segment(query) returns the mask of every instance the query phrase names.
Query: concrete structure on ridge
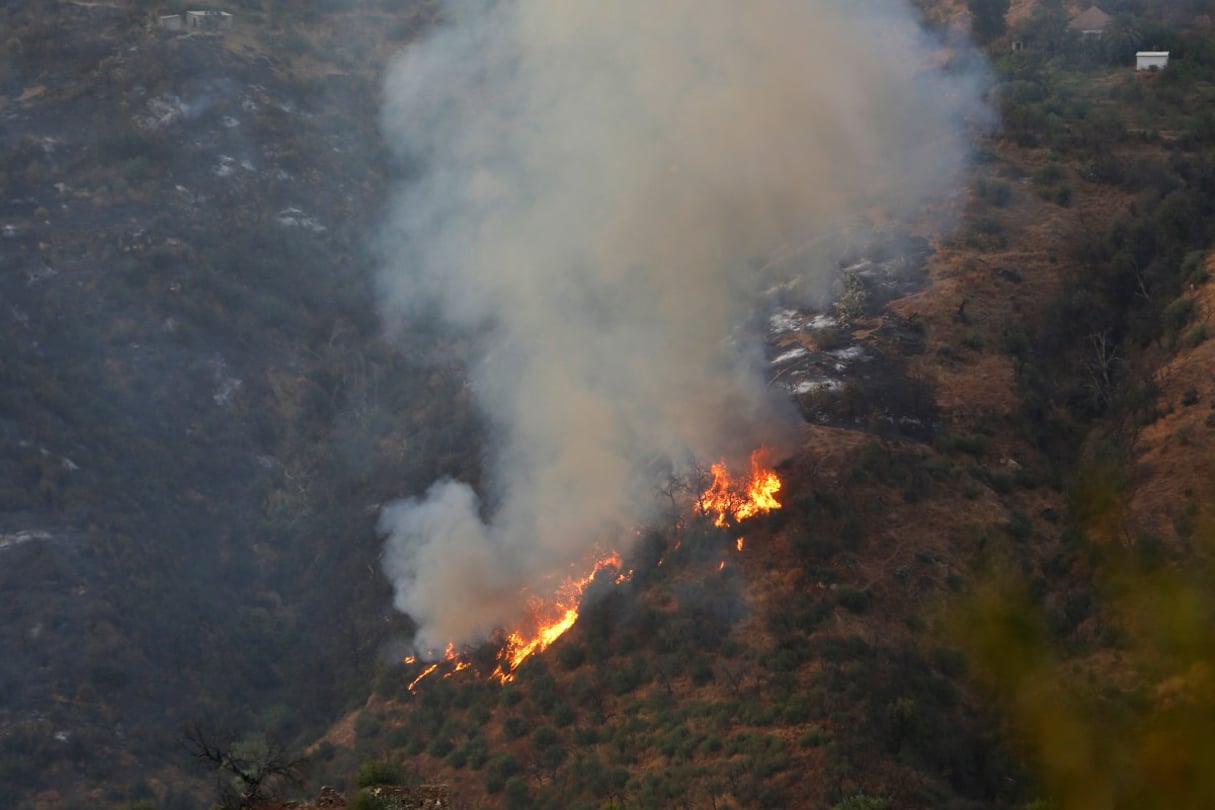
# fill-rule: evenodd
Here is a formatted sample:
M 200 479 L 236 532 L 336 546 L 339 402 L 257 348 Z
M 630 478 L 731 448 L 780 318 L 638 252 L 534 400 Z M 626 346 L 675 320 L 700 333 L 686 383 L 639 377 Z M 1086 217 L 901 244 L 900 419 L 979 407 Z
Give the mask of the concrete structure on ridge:
M 1168 51 L 1140 51 L 1136 53 L 1136 71 L 1151 70 L 1158 70 L 1167 66 L 1170 55 Z
M 234 19 L 231 13 L 220 11 L 186 11 L 186 29 L 193 30 L 228 30 L 232 28 Z

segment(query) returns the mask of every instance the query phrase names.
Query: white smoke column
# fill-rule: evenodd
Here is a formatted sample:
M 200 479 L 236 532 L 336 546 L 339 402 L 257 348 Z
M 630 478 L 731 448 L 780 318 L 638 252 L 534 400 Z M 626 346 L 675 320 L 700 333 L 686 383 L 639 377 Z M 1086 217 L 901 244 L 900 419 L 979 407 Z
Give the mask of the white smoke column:
M 891 0 L 459 0 L 446 4 L 446 21 L 425 42 L 407 47 L 387 77 L 386 133 L 393 146 L 422 170 L 398 199 L 385 240 L 391 255 L 381 281 L 389 321 L 437 311 L 455 329 L 481 337 L 487 353 L 473 366 L 472 387 L 491 429 L 488 506 L 462 482 L 437 482 L 424 498 L 391 504 L 380 519 L 388 541 L 383 564 L 396 589 L 395 605 L 419 623 L 418 649 L 477 641 L 526 613 L 526 594 L 543 595 L 602 544 L 622 543 L 646 517 L 654 461 L 710 460 L 786 436 L 792 413 L 763 383 L 752 345 L 738 337 L 775 278 L 760 268 L 787 247 L 825 241 L 867 217 L 916 214 L 958 183 L 968 150 L 965 116 L 982 108 L 977 77 L 942 71 L 940 49 L 922 33 L 905 1 Z

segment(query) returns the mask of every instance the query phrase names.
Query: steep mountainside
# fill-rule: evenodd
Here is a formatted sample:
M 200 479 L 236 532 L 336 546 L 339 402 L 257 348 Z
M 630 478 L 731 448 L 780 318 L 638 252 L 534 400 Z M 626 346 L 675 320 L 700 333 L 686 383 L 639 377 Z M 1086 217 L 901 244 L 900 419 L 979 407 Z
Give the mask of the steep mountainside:
M 457 377 L 391 351 L 380 341 L 370 287 L 371 249 L 388 168 L 376 128 L 378 92 L 374 77 L 319 61 L 306 38 L 284 59 L 262 44 L 213 34 L 167 35 L 146 26 L 143 13 L 105 4 L 9 3 L 0 11 L 6 36 L 0 190 L 0 571 L 5 595 L 0 689 L 6 758 L 0 805 L 38 794 L 60 807 L 83 785 L 113 786 L 106 800 L 121 803 L 127 787 L 180 763 L 180 728 L 201 719 L 242 732 L 267 730 L 287 739 L 323 721 L 369 678 L 379 639 L 392 629 L 386 588 L 373 564 L 378 548 L 368 506 L 409 487 L 409 479 L 465 464 Z M 437 407 L 450 421 L 427 417 Z
M 3 807 L 209 807 L 214 786 L 192 760 L 181 730 L 200 726 L 245 752 L 269 737 L 310 756 L 301 793 L 365 808 L 393 806 L 376 783 L 441 783 L 457 807 L 969 808 L 1078 807 L 1208 807 L 1213 796 L 1203 763 L 1211 750 L 1210 448 L 1215 424 L 1208 330 L 1215 214 L 1215 44 L 1205 4 L 1115 2 L 1126 36 L 1097 43 L 1067 37 L 1053 3 L 1015 3 L 1012 35 L 990 43 L 1002 128 L 982 139 L 968 189 L 951 202 L 958 230 L 939 233 L 940 216 L 839 257 L 835 303 L 820 311 L 774 311 L 767 362 L 807 421 L 799 453 L 779 466 L 781 510 L 724 528 L 693 512 L 698 482 L 672 482 L 670 524 L 642 529 L 627 582 L 596 581 L 573 629 L 503 683 L 490 677 L 499 647 L 492 642 L 417 682 L 424 665 L 400 660 L 414 627 L 392 609 L 374 524 L 379 506 L 446 475 L 479 481 L 482 426 L 473 414 L 459 347 L 417 322 L 385 341 L 375 307 L 375 244 L 389 190 L 413 171 L 389 159 L 378 128 L 380 73 L 394 51 L 442 20 L 435 3 L 276 1 L 233 4 L 233 31 L 177 34 L 157 29 L 152 5 L 15 0 L 0 8 L 0 643 L 0 802 Z M 1136 36 L 1173 51 L 1173 63 L 1160 74 L 1134 75 L 1125 57 Z M 951 24 L 965 3 L 923 3 L 930 19 Z

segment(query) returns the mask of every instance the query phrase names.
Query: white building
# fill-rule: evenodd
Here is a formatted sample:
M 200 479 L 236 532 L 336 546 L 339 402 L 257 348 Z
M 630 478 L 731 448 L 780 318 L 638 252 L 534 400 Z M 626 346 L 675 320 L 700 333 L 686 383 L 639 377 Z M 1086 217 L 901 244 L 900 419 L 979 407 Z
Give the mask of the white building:
M 1169 52 L 1165 51 L 1140 51 L 1136 53 L 1136 71 L 1162 69 L 1167 65 L 1169 57 Z
M 224 30 L 231 29 L 233 24 L 233 15 L 227 12 L 217 11 L 186 11 L 186 28 L 193 30 Z

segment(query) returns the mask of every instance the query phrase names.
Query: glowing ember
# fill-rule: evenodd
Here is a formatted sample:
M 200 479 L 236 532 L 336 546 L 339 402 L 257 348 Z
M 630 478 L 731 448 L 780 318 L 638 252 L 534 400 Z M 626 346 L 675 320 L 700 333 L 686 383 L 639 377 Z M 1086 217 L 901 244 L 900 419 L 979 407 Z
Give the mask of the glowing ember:
M 767 464 L 767 455 L 764 448 L 751 453 L 751 477 L 745 481 L 732 479 L 723 461 L 712 465 L 713 482 L 700 496 L 698 508 L 701 513 L 713 517 L 714 526 L 725 527 L 731 520 L 736 523 L 749 518 L 781 507 L 774 495 L 781 489 L 781 481 L 775 472 Z M 743 541 L 740 537 L 737 548 L 742 549 Z
M 741 552 L 744 548 L 745 542 L 745 537 L 739 537 L 736 541 L 736 546 L 737 550 Z

